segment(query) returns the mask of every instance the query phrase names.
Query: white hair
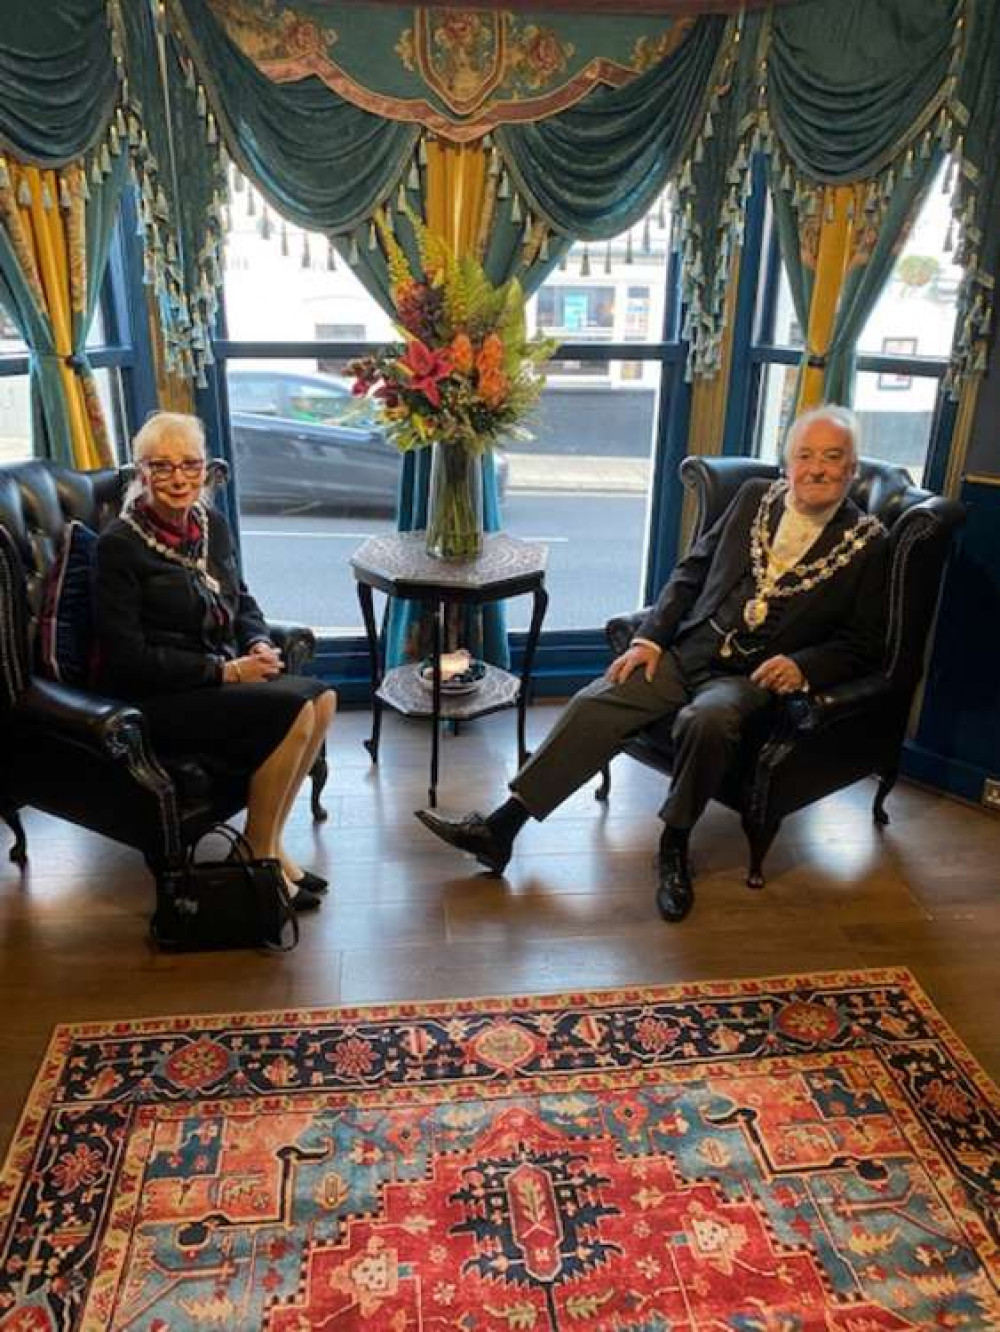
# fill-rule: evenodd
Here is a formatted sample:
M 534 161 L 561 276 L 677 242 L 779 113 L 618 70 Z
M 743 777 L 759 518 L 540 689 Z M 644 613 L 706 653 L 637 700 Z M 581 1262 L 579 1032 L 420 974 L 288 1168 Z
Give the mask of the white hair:
M 861 432 L 858 416 L 849 408 L 838 404 L 824 403 L 806 411 L 796 418 L 787 430 L 780 454 L 781 462 L 786 465 L 791 450 L 799 436 L 812 424 L 818 421 L 826 421 L 840 429 L 847 436 L 852 453 L 855 474 L 859 468 Z
M 137 464 L 149 456 L 164 437 L 182 435 L 204 456 L 206 439 L 204 425 L 198 417 L 184 413 L 169 411 L 156 411 L 151 413 L 132 441 L 132 460 Z M 122 512 L 130 510 L 146 491 L 138 471 L 127 486 L 122 502 Z

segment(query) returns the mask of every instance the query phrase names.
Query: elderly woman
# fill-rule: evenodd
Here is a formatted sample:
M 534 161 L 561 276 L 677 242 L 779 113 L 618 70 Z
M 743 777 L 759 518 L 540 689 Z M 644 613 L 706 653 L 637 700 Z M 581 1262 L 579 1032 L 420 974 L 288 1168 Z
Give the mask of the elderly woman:
M 283 677 L 280 652 L 270 641 L 260 609 L 240 579 L 225 518 L 203 500 L 206 462 L 203 424 L 195 417 L 163 411 L 152 416 L 135 437 L 133 451 L 139 474 L 125 501 L 121 516 L 108 525 L 98 542 L 96 599 L 103 682 L 108 691 L 138 703 L 145 717 L 155 749 L 161 754 L 196 752 L 230 770 L 251 772 L 245 834 L 256 856 L 279 858 L 297 909 L 317 907 L 327 882 L 295 865 L 283 847 L 282 834 L 292 804 L 318 753 L 336 708 L 336 694 L 322 682 L 302 677 Z

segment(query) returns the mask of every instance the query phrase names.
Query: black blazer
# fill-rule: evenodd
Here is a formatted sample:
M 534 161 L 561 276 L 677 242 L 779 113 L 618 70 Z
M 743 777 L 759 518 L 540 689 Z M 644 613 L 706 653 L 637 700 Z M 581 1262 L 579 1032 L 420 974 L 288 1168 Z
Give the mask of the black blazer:
M 877 669 L 881 663 L 886 628 L 888 555 L 888 538 L 884 531 L 873 538 L 827 580 L 778 604 L 782 610 L 768 639 L 768 655 L 789 655 L 798 665 L 812 689 L 824 688 Z M 641 624 L 636 634 L 666 648 L 683 631 L 701 624 L 715 614 L 728 593 L 751 570 L 750 539 L 752 524 L 769 482 L 756 478 L 745 483 L 718 521 L 700 537 L 687 556 L 678 563 L 655 604 Z M 860 519 L 861 511 L 846 498 L 804 558 L 810 562 L 835 547 L 846 529 Z M 773 536 L 783 508 L 777 504 L 771 514 Z
M 95 596 L 101 682 L 106 691 L 130 699 L 221 683 L 224 661 L 245 652 L 254 642 L 268 639 L 267 627 L 259 607 L 240 579 L 229 529 L 223 515 L 209 509 L 207 569 L 221 584 L 220 599 L 228 615 L 222 623 L 200 576 L 152 549 L 122 519 L 115 519 L 103 530 L 98 541 Z

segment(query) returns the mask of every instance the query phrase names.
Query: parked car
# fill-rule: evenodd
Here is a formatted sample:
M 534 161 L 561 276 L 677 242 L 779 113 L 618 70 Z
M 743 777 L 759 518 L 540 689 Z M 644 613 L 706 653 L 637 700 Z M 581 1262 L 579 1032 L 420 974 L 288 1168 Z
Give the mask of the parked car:
M 377 419 L 373 403 L 352 396 L 349 382 L 330 375 L 271 369 L 229 369 L 228 374 L 230 417 L 241 505 L 248 509 L 312 509 L 330 512 L 396 511 L 401 455 Z M 505 493 L 508 466 L 506 456 L 496 451 L 500 496 Z

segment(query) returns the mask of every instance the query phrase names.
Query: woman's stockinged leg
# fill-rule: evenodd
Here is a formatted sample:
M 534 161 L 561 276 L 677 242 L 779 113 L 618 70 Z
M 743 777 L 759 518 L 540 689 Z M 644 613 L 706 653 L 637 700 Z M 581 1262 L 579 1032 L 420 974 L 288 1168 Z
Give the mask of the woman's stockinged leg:
M 295 800 L 306 778 L 311 771 L 335 715 L 338 699 L 334 690 L 328 690 L 312 702 L 313 732 L 300 760 L 299 767 L 287 789 L 284 806 L 279 815 L 277 842 L 277 852 L 285 872 L 293 881 L 301 877 L 302 869 L 286 852 L 283 845 L 283 831 Z
M 275 857 L 279 855 L 281 830 L 289 789 L 294 782 L 313 739 L 315 728 L 314 704 L 305 702 L 280 743 L 251 777 L 248 800 L 245 834 L 256 856 Z

